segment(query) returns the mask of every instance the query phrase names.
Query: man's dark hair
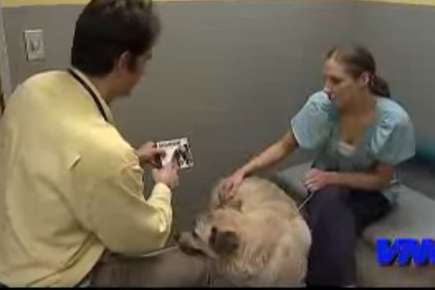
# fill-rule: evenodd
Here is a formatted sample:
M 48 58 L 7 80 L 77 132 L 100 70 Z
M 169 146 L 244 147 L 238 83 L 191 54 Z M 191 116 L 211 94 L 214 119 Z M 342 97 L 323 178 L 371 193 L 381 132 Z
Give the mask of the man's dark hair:
M 78 69 L 93 76 L 104 76 L 112 71 L 116 60 L 125 52 L 127 51 L 131 54 L 132 58 L 129 63 L 130 68 L 134 71 L 137 57 L 143 54 L 152 48 L 160 32 L 160 22 L 158 16 L 154 11 L 152 1 L 140 0 L 92 0 L 84 9 L 77 20 L 75 30 L 71 55 L 71 64 Z

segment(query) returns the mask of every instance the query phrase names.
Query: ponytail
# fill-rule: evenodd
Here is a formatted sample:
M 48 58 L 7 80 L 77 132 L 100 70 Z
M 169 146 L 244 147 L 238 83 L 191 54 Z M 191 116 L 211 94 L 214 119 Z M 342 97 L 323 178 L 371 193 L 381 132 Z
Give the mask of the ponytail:
M 368 85 L 370 90 L 372 94 L 383 97 L 390 98 L 391 96 L 389 86 L 387 82 L 382 78 L 375 74 L 370 79 L 369 85 Z
M 368 87 L 371 93 L 375 95 L 383 97 L 390 98 L 390 91 L 388 83 L 384 79 L 380 77 L 376 74 L 376 64 L 375 60 L 373 56 L 369 50 L 363 46 L 354 44 L 352 45 L 336 47 L 330 50 L 327 55 L 327 59 L 333 58 L 346 65 L 347 71 L 355 78 L 359 78 L 364 72 L 369 73 L 370 77 Z

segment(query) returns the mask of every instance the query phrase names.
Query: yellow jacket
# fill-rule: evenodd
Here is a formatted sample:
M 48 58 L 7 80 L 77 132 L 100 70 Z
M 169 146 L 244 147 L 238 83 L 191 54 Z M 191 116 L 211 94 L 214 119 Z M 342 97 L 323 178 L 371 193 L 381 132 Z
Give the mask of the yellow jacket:
M 43 73 L 32 77 L 19 86 L 9 100 L 5 113 L 0 120 L 0 282 L 9 286 L 74 286 L 82 280 L 96 263 L 105 249 L 129 255 L 138 255 L 164 246 L 169 236 L 172 222 L 171 191 L 165 184 L 156 184 L 148 200 L 144 198 L 143 172 L 133 148 L 125 141 L 113 125 L 113 119 L 109 108 L 90 81 L 82 73 L 75 71 L 95 93 L 109 122 L 106 122 L 88 91 L 66 71 L 55 71 Z

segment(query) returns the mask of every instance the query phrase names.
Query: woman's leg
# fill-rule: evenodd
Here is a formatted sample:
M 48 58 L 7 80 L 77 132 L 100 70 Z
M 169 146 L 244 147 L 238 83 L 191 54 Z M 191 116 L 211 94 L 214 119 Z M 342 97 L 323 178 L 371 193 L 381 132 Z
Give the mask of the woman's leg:
M 357 238 L 355 226 L 355 221 L 352 210 L 348 203 L 350 191 L 346 189 L 337 187 L 329 187 L 315 193 L 313 197 L 307 205 L 308 219 L 308 224 L 312 233 L 312 243 L 309 256 L 307 277 L 306 281 L 308 286 L 347 286 L 355 284 L 355 271 L 356 267 L 355 256 L 356 240 Z
M 391 211 L 393 207 L 389 201 L 382 193 L 378 192 L 371 192 L 359 190 L 352 190 L 352 193 L 349 198 L 349 203 L 351 207 L 355 217 L 356 226 L 357 234 L 360 235 L 366 227 L 379 220 L 385 216 Z
M 367 226 L 377 221 L 383 217 L 390 211 L 392 207 L 389 202 L 381 193 L 355 190 L 350 191 L 344 188 L 330 187 L 316 193 L 307 206 L 308 214 L 308 222 L 312 232 L 313 240 L 309 261 L 309 269 L 306 282 L 310 285 L 323 285 L 346 286 L 355 285 L 356 269 L 356 261 L 355 257 L 356 243 L 357 238 Z

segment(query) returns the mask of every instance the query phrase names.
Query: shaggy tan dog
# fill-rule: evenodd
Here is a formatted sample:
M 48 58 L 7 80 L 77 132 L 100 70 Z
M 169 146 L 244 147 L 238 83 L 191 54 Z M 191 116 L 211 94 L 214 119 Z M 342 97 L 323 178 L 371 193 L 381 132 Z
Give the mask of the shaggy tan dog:
M 215 260 L 217 272 L 236 286 L 302 286 L 306 274 L 308 253 L 311 243 L 311 237 L 309 229 L 303 218 L 300 214 L 295 203 L 286 193 L 273 183 L 262 178 L 252 177 L 243 181 L 232 200 L 225 202 L 220 202 L 219 184 L 212 193 L 210 204 L 206 212 L 198 216 L 193 231 L 182 233 L 178 240 L 180 247 L 188 253 L 201 253 Z

